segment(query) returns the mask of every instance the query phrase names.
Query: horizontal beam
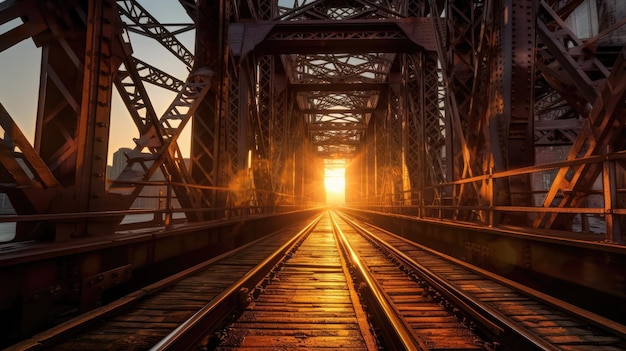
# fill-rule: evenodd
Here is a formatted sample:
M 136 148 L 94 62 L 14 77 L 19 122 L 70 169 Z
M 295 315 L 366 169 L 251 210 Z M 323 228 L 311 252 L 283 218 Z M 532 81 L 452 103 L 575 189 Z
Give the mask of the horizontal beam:
M 366 129 L 366 125 L 359 123 L 341 123 L 329 122 L 327 123 L 312 123 L 307 126 L 307 131 L 362 131 Z
M 323 115 L 332 114 L 359 114 L 372 113 L 377 110 L 373 108 L 353 108 L 351 109 L 303 109 L 301 113 L 308 114 L 325 114 Z
M 47 30 L 48 26 L 34 1 L 20 1 L 10 0 L 0 3 L 0 25 L 3 25 L 11 21 L 19 18 L 23 23 L 5 31 L 0 31 L 0 53 L 24 40 L 37 35 Z
M 356 146 L 362 144 L 362 141 L 358 140 L 333 139 L 327 139 L 329 140 L 312 141 L 312 145 L 315 146 Z
M 354 153 L 344 152 L 331 152 L 333 151 L 325 152 L 319 152 L 319 151 L 315 153 L 319 156 L 319 157 L 327 159 L 351 159 L 355 157 L 356 157 L 356 150 Z
M 387 83 L 310 83 L 294 83 L 289 85 L 292 91 L 296 92 L 317 91 L 332 92 L 355 91 L 382 91 L 387 89 L 388 85 Z
M 229 28 L 229 46 L 235 55 L 243 57 L 252 51 L 262 54 L 308 54 L 331 53 L 413 53 L 421 50 L 436 51 L 436 37 L 430 18 L 401 18 L 403 19 L 349 20 L 336 21 L 332 20 L 274 21 L 258 21 L 242 23 L 230 23 Z

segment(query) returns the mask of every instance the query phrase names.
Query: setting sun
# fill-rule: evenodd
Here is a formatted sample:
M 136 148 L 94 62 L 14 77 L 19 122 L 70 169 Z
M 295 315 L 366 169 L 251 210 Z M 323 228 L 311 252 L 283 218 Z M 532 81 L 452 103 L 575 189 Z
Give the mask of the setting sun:
M 328 204 L 343 204 L 345 201 L 345 168 L 335 167 L 337 168 L 325 168 L 325 180 L 326 200 Z

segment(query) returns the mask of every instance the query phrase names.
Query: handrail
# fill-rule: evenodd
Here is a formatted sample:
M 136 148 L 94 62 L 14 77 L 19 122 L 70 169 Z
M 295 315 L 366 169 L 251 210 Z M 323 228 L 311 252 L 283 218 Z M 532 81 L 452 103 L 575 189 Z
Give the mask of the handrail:
M 109 180 L 107 183 L 124 186 L 141 185 L 145 187 L 160 187 L 158 194 L 154 192 L 150 194 L 137 196 L 136 200 L 145 201 L 137 203 L 143 208 L 134 208 L 123 210 L 111 210 L 80 212 L 48 213 L 34 214 L 0 214 L 0 223 L 18 223 L 44 221 L 53 222 L 64 222 L 76 220 L 103 219 L 110 218 L 112 221 L 120 217 L 143 215 L 152 215 L 151 217 L 118 224 L 115 231 L 143 228 L 168 228 L 175 223 L 185 222 L 187 217 L 178 215 L 188 213 L 216 213 L 215 219 L 222 219 L 231 220 L 251 215 L 280 213 L 321 206 L 322 204 L 310 201 L 306 198 L 272 191 L 252 188 L 243 189 L 197 185 L 174 182 L 168 180 L 142 181 Z M 220 207 L 188 208 L 181 207 L 176 203 L 177 198 L 172 189 L 174 187 L 183 187 L 222 192 L 228 194 L 245 192 L 274 199 L 269 203 L 257 202 L 248 200 L 244 202 Z M 5 243 L 22 241 L 27 239 L 15 236 L 0 243 Z M 150 202 L 146 206 L 146 200 Z
M 612 163 L 626 161 L 626 150 L 599 155 L 583 157 L 573 160 L 567 160 L 480 175 L 412 189 L 363 197 L 359 201 L 347 202 L 346 207 L 390 213 L 410 214 L 417 218 L 447 220 L 459 220 L 495 227 L 499 227 L 500 214 L 522 213 L 527 215 L 527 223 L 516 223 L 515 225 L 539 230 L 544 229 L 534 226 L 531 216 L 546 213 L 580 215 L 581 226 L 572 228 L 560 228 L 566 231 L 586 231 L 587 219 L 589 215 L 598 218 L 597 222 L 599 227 L 596 231 L 602 231 L 604 226 L 605 241 L 620 242 L 621 238 L 615 226 L 619 224 L 619 216 L 626 216 L 626 208 L 620 207 L 620 202 L 615 199 L 618 194 L 622 195 L 626 193 L 626 188 L 617 188 L 615 179 L 605 179 L 601 189 L 586 191 L 585 196 L 595 195 L 599 200 L 584 207 L 570 207 L 544 206 L 539 197 L 548 193 L 549 189 L 537 189 L 524 193 L 534 197 L 534 201 L 529 205 L 506 205 L 498 202 L 495 183 L 505 181 L 510 177 L 525 175 L 540 175 L 546 172 L 582 164 L 597 163 L 604 163 L 604 168 L 610 169 Z M 485 195 L 472 198 L 474 205 L 463 202 L 463 198 L 455 193 L 457 186 L 471 183 L 481 183 Z M 576 190 L 563 188 L 563 192 Z M 610 173 L 605 178 L 616 177 Z M 459 219 L 458 214 L 466 215 Z M 548 228 L 552 230 L 558 230 L 558 228 Z

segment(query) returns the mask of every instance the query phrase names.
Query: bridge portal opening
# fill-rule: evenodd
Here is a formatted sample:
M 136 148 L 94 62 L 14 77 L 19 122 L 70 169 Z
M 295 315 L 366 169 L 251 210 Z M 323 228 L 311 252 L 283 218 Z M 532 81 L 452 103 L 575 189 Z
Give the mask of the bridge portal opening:
M 325 181 L 326 203 L 329 205 L 343 205 L 345 202 L 345 166 L 338 166 L 328 167 L 328 164 L 325 169 Z

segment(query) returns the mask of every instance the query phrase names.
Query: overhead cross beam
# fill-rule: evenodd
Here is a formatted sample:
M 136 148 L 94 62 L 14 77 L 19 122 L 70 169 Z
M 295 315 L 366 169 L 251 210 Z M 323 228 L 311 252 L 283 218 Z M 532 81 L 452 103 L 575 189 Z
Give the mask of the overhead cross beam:
M 330 83 L 294 83 L 288 84 L 292 91 L 297 92 L 337 92 L 360 91 L 381 91 L 387 89 L 388 83 L 342 83 L 332 82 Z
M 232 23 L 229 28 L 229 44 L 236 56 L 244 56 L 251 51 L 263 54 L 306 54 L 329 53 L 383 53 L 414 52 L 424 49 L 433 52 L 436 48 L 434 31 L 429 18 L 407 18 L 403 19 L 327 21 L 320 20 L 314 21 L 291 21 L 277 22 L 257 21 L 249 23 Z
M 326 109 L 318 109 L 313 108 L 309 109 L 305 109 L 301 111 L 305 114 L 322 114 L 326 115 L 331 114 L 359 114 L 372 113 L 377 109 L 371 108 L 348 108 Z

